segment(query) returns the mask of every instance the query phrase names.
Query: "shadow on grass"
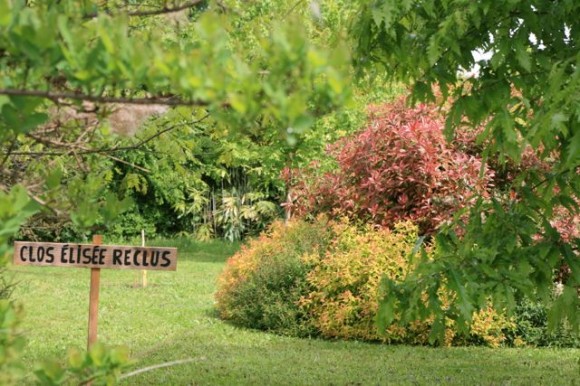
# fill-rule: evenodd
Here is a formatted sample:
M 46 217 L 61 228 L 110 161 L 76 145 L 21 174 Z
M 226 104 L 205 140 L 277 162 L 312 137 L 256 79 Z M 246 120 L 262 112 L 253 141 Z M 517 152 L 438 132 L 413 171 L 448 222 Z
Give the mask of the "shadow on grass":
M 219 312 L 216 307 L 212 307 L 203 311 L 202 314 L 207 318 L 214 321 L 218 321 L 222 323 L 232 324 L 228 323 L 220 318 L 219 313 Z M 231 325 L 233 327 L 237 327 L 235 326 Z

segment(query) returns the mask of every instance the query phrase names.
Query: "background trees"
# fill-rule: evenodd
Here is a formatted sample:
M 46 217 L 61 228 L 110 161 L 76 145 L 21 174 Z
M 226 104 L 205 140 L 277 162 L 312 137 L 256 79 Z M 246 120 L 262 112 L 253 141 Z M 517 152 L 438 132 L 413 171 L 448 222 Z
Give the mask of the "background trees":
M 203 221 L 204 201 L 220 200 L 235 187 L 235 199 L 262 194 L 234 182 L 236 173 L 267 192 L 253 201 L 277 199 L 285 189 L 277 180 L 276 170 L 288 163 L 302 134 L 308 131 L 319 117 L 348 100 L 347 75 L 343 70 L 348 56 L 337 42 L 333 50 L 316 48 L 309 38 L 318 33 L 328 40 L 335 30 L 328 27 L 340 18 L 337 8 L 327 13 L 332 20 L 312 16 L 308 5 L 295 6 L 275 1 L 247 6 L 234 1 L 214 4 L 202 1 L 180 2 L 170 5 L 160 2 L 133 3 L 110 2 L 105 6 L 92 2 L 37 2 L 31 5 L 18 1 L 2 2 L 0 57 L 3 76 L 0 88 L 2 162 L 0 166 L 3 191 L 18 183 L 25 185 L 30 197 L 45 209 L 33 228 L 51 224 L 85 229 L 93 224 L 111 226 L 111 217 L 128 207 L 127 196 L 138 203 L 154 201 L 159 208 L 141 207 L 115 229 L 116 235 L 129 235 L 128 226 L 139 226 L 163 233 L 178 231 L 193 233 Z M 148 118 L 162 115 L 146 129 L 129 139 Z M 260 210 L 271 216 L 275 211 L 262 205 Z M 158 229 L 151 229 L 154 223 L 161 223 Z M 169 216 L 175 221 L 163 223 Z

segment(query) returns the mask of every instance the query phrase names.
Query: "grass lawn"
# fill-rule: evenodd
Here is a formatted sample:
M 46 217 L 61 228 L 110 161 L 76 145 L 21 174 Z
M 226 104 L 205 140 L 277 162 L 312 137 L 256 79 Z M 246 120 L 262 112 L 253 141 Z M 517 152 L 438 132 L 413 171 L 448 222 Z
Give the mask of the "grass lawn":
M 182 241 L 176 241 L 180 253 L 177 272 L 148 272 L 149 285 L 146 289 L 133 287 L 141 271 L 101 270 L 101 283 L 99 325 L 99 339 L 108 344 L 122 344 L 128 346 L 135 363 L 126 372 L 153 365 L 178 360 L 189 360 L 184 363 L 147 372 L 121 380 L 121 385 L 241 385 L 354 385 L 415 384 L 554 385 L 580 385 L 580 349 L 491 349 L 475 347 L 461 348 L 433 348 L 383 345 L 354 342 L 336 342 L 290 338 L 237 328 L 221 321 L 215 315 L 213 305 L 216 279 L 226 260 L 236 249 L 235 245 L 220 243 L 198 244 Z M 69 268 L 10 267 L 18 284 L 13 297 L 23 304 L 26 312 L 23 325 L 28 341 L 24 359 L 29 366 L 46 357 L 64 358 L 70 346 L 82 348 L 86 345 L 89 278 L 90 270 Z M 33 383 L 35 379 L 31 375 L 26 381 Z M 172 245 L 166 242 L 154 245 Z

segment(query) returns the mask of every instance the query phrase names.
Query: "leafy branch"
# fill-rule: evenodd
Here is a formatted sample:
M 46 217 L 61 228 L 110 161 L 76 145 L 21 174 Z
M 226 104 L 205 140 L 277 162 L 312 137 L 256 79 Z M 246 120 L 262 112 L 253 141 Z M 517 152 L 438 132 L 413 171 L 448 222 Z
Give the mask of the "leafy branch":
M 189 8 L 192 8 L 203 4 L 205 0 L 191 0 L 193 1 L 188 1 L 182 4 L 171 7 L 165 5 L 161 8 L 149 10 L 139 10 L 126 12 L 125 14 L 130 17 L 144 17 L 155 16 L 173 13 L 179 12 Z M 94 18 L 98 16 L 100 12 L 94 12 L 85 15 L 85 18 Z M 113 13 L 109 11 L 105 11 L 106 14 L 113 17 Z
M 69 155 L 73 153 L 77 155 L 100 154 L 111 153 L 115 152 L 137 150 L 147 143 L 167 132 L 186 125 L 194 125 L 203 121 L 208 118 L 210 114 L 207 114 L 199 119 L 191 122 L 172 125 L 167 127 L 144 139 L 133 145 L 125 146 L 117 146 L 109 148 L 104 148 L 92 149 L 80 146 L 77 144 L 71 144 L 48 142 L 39 138 L 30 135 L 28 136 L 35 140 L 50 145 L 64 147 L 77 145 L 79 151 L 75 151 L 73 148 L 66 151 L 51 151 L 23 152 L 13 151 L 7 154 L 7 156 L 54 156 Z
M 100 103 L 111 103 L 141 105 L 152 105 L 154 104 L 172 106 L 208 106 L 207 102 L 199 100 L 186 100 L 173 97 L 169 98 L 157 97 L 129 98 L 125 97 L 114 97 L 99 95 L 93 95 L 75 92 L 59 92 L 36 90 L 14 89 L 0 89 L 0 95 L 15 96 L 38 97 L 48 99 L 56 103 L 63 99 L 67 99 Z M 227 104 L 223 104 L 222 107 L 227 107 Z

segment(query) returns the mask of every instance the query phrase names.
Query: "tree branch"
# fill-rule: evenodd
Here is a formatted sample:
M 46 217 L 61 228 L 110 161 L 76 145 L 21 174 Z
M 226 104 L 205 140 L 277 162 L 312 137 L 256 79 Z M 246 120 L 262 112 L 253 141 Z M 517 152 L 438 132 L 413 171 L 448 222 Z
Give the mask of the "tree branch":
M 22 152 L 12 151 L 6 156 L 56 156 L 69 155 L 73 153 L 77 155 L 98 154 L 115 153 L 113 152 L 136 150 L 142 146 L 165 133 L 186 124 L 176 124 L 163 129 L 148 137 L 140 141 L 136 145 L 117 147 L 93 149 L 86 148 L 78 146 L 76 143 L 70 144 L 72 146 L 76 145 L 82 150 L 78 151 L 71 149 L 64 151 L 49 151 L 27 152 Z M 28 136 L 38 142 L 57 147 L 66 148 L 68 144 L 45 140 L 28 134 Z M 208 118 L 210 114 L 207 114 L 195 121 L 186 123 L 193 125 L 201 122 Z
M 172 13 L 178 12 L 183 10 L 197 6 L 203 3 L 204 0 L 191 0 L 193 1 L 188 1 L 180 5 L 172 7 L 164 6 L 162 8 L 150 10 L 143 10 L 129 11 L 124 14 L 130 17 L 145 17 L 154 16 Z M 85 15 L 85 18 L 93 18 L 97 17 L 100 13 L 96 12 Z M 115 15 L 111 12 L 103 11 L 108 15 L 112 16 Z
M 147 143 L 165 133 L 177 127 L 182 126 L 180 125 L 173 125 L 166 128 L 145 139 L 140 141 L 139 143 L 131 147 L 132 148 L 136 148 L 140 147 L 146 143 Z M 196 124 L 201 122 L 208 118 L 210 114 L 208 113 L 199 119 L 195 121 L 188 123 L 189 124 Z M 130 149 L 124 149 L 127 150 L 132 150 Z
M 298 0 L 287 12 L 286 11 L 285 18 L 289 17 L 292 12 L 302 3 L 305 1 L 303 0 Z
M 171 106 L 207 106 L 209 102 L 198 100 L 185 100 L 177 98 L 167 98 L 155 97 L 137 98 L 115 97 L 102 96 L 92 95 L 74 92 L 57 92 L 37 90 L 11 89 L 0 89 L 0 95 L 37 97 L 44 98 L 57 102 L 61 99 L 69 99 L 83 101 L 88 101 L 98 103 L 114 103 L 121 104 L 150 105 L 155 104 Z M 222 106 L 227 107 L 227 103 Z
M 114 156 L 107 154 L 106 157 L 111 159 L 112 160 L 117 162 L 122 163 L 129 166 L 142 171 L 146 173 L 151 173 L 151 171 L 150 170 L 130 162 L 124 160 Z
M 18 138 L 13 138 L 8 149 L 1 162 L 0 163 L 0 168 L 1 170 L 8 159 L 15 148 L 16 147 L 17 139 Z

